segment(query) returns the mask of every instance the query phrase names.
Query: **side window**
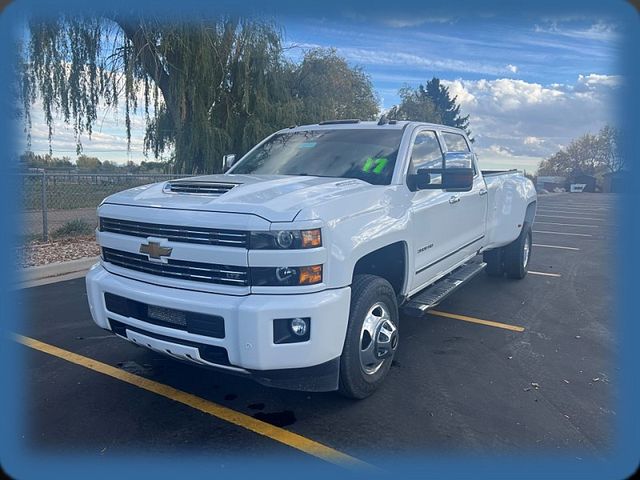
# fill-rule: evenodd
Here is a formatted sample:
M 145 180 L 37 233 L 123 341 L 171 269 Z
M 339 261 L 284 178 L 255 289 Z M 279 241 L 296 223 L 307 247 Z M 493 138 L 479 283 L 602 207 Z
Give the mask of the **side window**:
M 417 135 L 412 148 L 409 169 L 409 174 L 415 174 L 418 169 L 424 168 L 441 169 L 443 165 L 443 154 L 438 140 L 434 131 L 421 131 Z M 431 183 L 441 183 L 441 175 L 431 175 Z
M 463 135 L 455 133 L 447 132 L 440 132 L 443 138 L 449 152 L 470 152 L 470 149 Z

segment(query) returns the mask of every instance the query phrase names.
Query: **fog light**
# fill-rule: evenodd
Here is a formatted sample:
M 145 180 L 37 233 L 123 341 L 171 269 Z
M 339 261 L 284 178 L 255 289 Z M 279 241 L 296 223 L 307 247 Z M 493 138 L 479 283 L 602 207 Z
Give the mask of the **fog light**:
M 305 336 L 307 332 L 307 323 L 304 319 L 300 318 L 295 318 L 291 320 L 291 322 L 290 326 L 293 333 L 298 336 Z
M 282 318 L 273 320 L 273 344 L 290 344 L 310 341 L 311 317 L 296 317 L 294 318 Z

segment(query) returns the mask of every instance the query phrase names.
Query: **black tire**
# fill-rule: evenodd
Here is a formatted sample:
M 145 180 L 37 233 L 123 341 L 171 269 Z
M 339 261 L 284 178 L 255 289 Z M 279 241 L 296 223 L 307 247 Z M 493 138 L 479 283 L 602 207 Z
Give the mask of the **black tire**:
M 504 268 L 508 278 L 515 279 L 521 279 L 525 277 L 527 273 L 527 269 L 530 261 L 532 248 L 532 237 L 531 226 L 525 223 L 518 238 L 510 244 L 504 247 Z M 528 242 L 529 252 L 525 263 L 525 246 Z
M 340 362 L 339 392 L 344 396 L 356 399 L 362 399 L 368 397 L 381 385 L 389 371 L 396 350 L 391 351 L 391 356 L 384 359 L 380 367 L 373 373 L 366 373 L 360 359 L 361 333 L 365 319 L 371 308 L 380 303 L 386 307 L 390 318 L 398 329 L 399 323 L 399 317 L 396 296 L 392 287 L 388 281 L 380 277 L 366 274 L 367 275 L 355 275 L 351 288 L 351 303 L 349 319 L 343 351 Z M 396 329 L 395 345 L 397 346 L 397 331 Z
M 490 276 L 495 277 L 501 277 L 504 275 L 503 256 L 503 248 L 495 248 L 497 249 L 490 250 L 483 252 L 483 261 L 488 264 L 485 268 L 486 273 Z

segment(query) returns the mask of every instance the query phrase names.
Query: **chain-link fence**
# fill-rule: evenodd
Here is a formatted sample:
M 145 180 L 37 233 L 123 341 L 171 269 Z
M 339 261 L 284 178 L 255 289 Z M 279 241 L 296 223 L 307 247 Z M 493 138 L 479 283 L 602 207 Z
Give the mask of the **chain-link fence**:
M 19 174 L 22 185 L 23 237 L 27 240 L 41 239 L 48 242 L 50 236 L 59 236 L 91 234 L 97 225 L 96 208 L 103 199 L 109 195 L 133 187 L 180 177 L 179 175 L 147 174 L 91 174 L 38 172 L 34 173 Z

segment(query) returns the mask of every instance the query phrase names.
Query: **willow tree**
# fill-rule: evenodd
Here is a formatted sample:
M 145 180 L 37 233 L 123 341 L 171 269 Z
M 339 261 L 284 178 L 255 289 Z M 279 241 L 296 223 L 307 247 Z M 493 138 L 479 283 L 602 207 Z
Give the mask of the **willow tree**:
M 372 120 L 378 113 L 378 99 L 374 92 L 370 78 L 361 68 L 349 66 L 345 59 L 339 56 L 335 49 L 314 48 L 306 53 L 301 63 L 294 71 L 293 91 L 297 98 L 302 101 L 303 107 L 298 119 L 302 123 L 314 123 L 324 120 L 356 118 L 364 120 Z
M 171 22 L 113 15 L 109 16 L 61 16 L 54 19 L 32 20 L 29 25 L 30 37 L 25 51 L 22 75 L 22 96 L 27 128 L 31 125 L 30 109 L 39 98 L 52 142 L 54 119 L 60 117 L 74 128 L 78 154 L 82 149 L 82 136 L 90 134 L 99 120 L 98 113 L 101 106 L 123 109 L 127 140 L 130 144 L 133 113 L 138 108 L 144 109 L 146 121 L 145 153 L 152 152 L 156 157 L 163 152 L 173 152 L 175 173 L 220 172 L 223 153 L 243 153 L 258 140 L 274 130 L 295 122 L 301 101 L 290 94 L 293 67 L 283 59 L 280 32 L 273 24 L 252 20 L 228 18 L 211 18 L 195 21 Z

